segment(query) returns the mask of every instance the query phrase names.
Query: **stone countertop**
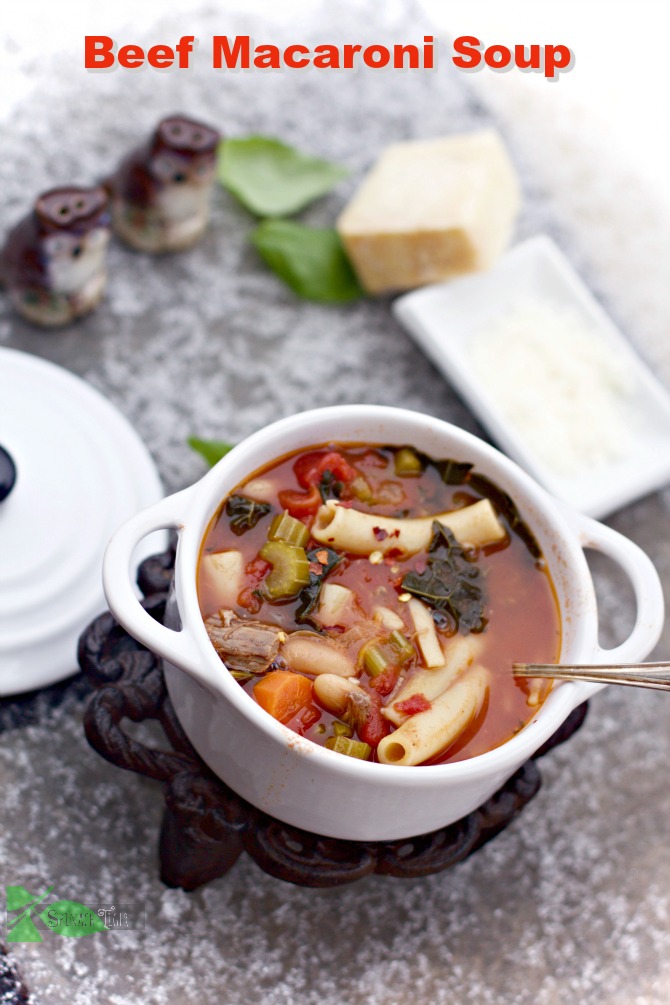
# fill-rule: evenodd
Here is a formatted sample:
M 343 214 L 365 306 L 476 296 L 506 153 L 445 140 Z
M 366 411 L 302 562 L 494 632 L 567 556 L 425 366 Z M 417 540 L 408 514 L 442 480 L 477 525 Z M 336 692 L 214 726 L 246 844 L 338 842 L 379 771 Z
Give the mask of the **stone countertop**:
M 610 689 L 596 697 L 581 733 L 542 762 L 543 788 L 512 827 L 462 865 L 438 876 L 412 881 L 372 877 L 340 890 L 305 890 L 271 879 L 245 858 L 226 877 L 192 894 L 164 888 L 157 878 L 156 843 L 162 803 L 159 786 L 109 766 L 89 749 L 81 728 L 84 687 L 78 678 L 32 699 L 0 705 L 0 849 L 5 883 L 35 889 L 54 883 L 60 896 L 91 902 L 142 903 L 146 928 L 79 940 L 57 938 L 13 946 L 13 955 L 39 1005 L 150 1005 L 224 1002 L 228 1005 L 394 1005 L 411 1000 L 420 1005 L 575 1005 L 666 1005 L 670 994 L 670 792 L 665 766 L 670 760 L 669 708 L 658 694 Z M 602 155 L 606 147 L 580 118 L 543 116 L 540 99 L 503 87 L 486 104 L 454 73 L 217 73 L 200 66 L 189 73 L 86 74 L 58 55 L 33 68 L 37 80 L 3 121 L 0 209 L 3 230 L 24 213 L 35 194 L 58 183 L 98 179 L 164 115 L 177 109 L 219 125 L 230 135 L 265 133 L 350 166 L 352 178 L 302 216 L 307 223 L 329 225 L 363 171 L 387 142 L 495 124 L 505 135 L 522 177 L 525 201 L 517 238 L 547 231 L 559 242 L 660 377 L 670 383 L 669 307 L 665 290 L 670 232 L 633 170 Z M 156 260 L 112 245 L 108 296 L 93 316 L 59 333 L 39 333 L 15 318 L 0 299 L 0 343 L 49 358 L 83 376 L 107 395 L 134 424 L 155 458 L 168 491 L 190 484 L 204 471 L 184 441 L 189 434 L 236 440 L 276 418 L 316 405 L 362 401 L 396 404 L 425 411 L 482 433 L 473 417 L 394 321 L 384 300 L 331 308 L 300 302 L 263 268 L 247 240 L 252 218 L 220 190 L 209 232 L 196 250 Z M 431 28 L 401 4 L 393 24 L 375 23 L 374 4 L 323 4 L 316 36 L 379 41 L 420 37 Z M 649 552 L 667 586 L 670 582 L 669 493 L 665 491 L 639 501 L 608 521 Z M 604 561 L 594 563 L 605 641 L 622 638 L 632 620 L 630 591 L 622 577 Z M 189 29 L 204 37 L 220 31 L 295 42 L 296 28 L 226 17 L 207 8 L 189 16 Z M 183 20 L 169 16 L 146 40 L 182 35 Z M 667 628 L 655 657 L 669 652 Z

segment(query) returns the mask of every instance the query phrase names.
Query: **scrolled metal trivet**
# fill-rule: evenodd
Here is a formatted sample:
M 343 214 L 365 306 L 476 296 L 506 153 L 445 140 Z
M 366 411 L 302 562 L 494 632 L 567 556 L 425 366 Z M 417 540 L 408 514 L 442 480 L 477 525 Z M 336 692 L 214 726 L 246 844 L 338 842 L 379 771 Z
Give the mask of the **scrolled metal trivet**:
M 6 947 L 0 942 L 0 1002 L 4 1005 L 35 1005 L 35 1001 L 14 961 L 8 956 Z
M 587 711 L 587 702 L 575 710 L 552 738 L 486 803 L 458 822 L 434 832 L 399 841 L 360 842 L 326 838 L 286 825 L 250 805 L 215 776 L 194 750 L 179 723 L 166 690 L 160 659 L 134 641 L 107 612 L 96 619 L 80 637 L 79 664 L 96 689 L 89 699 L 83 720 L 87 738 L 92 747 L 112 764 L 163 782 L 166 806 L 160 836 L 161 879 L 170 886 L 191 890 L 228 872 L 244 850 L 268 874 L 299 885 L 318 887 L 339 886 L 373 873 L 408 878 L 427 876 L 459 863 L 508 826 L 540 788 L 541 778 L 536 759 L 567 739 L 581 726 Z M 137 576 L 146 610 L 159 621 L 163 619 L 174 560 L 173 549 L 144 561 Z M 137 723 L 151 718 L 161 725 L 172 751 L 152 750 L 126 734 L 121 725 L 125 717 Z

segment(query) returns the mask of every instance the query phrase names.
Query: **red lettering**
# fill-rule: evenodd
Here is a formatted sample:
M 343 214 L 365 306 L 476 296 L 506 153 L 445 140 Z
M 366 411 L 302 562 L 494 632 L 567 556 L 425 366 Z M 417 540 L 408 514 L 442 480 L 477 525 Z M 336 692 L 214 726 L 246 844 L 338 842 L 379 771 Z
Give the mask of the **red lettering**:
M 284 60 L 287 66 L 293 68 L 301 68 L 309 65 L 309 54 L 310 50 L 306 47 L 302 45 L 289 45 L 284 52 Z M 307 58 L 297 59 L 295 54 L 302 53 Z
M 434 40 L 434 36 L 424 36 L 424 69 L 434 69 L 434 50 L 433 46 Z
M 344 44 L 343 64 L 343 68 L 352 70 L 354 62 L 354 56 L 363 49 L 361 44 L 356 45 Z
M 176 50 L 179 56 L 179 60 L 178 64 L 179 68 L 185 69 L 189 68 L 189 58 L 194 46 L 195 40 L 195 36 L 182 36 L 176 47 Z
M 363 53 L 363 60 L 367 66 L 374 68 L 379 68 L 388 65 L 390 58 L 390 52 L 385 46 L 379 45 L 371 45 L 366 47 Z
M 250 69 L 250 36 L 235 36 L 233 44 L 231 47 L 228 36 L 216 36 L 212 37 L 213 53 L 212 65 L 214 69 L 221 69 L 224 63 L 227 69 Z
M 417 46 L 413 45 L 404 45 L 394 44 L 393 67 L 401 69 L 404 68 L 404 59 L 406 54 L 409 57 L 408 62 L 408 68 L 413 69 L 419 68 L 419 51 Z
M 313 66 L 319 68 L 340 68 L 339 49 L 336 45 L 325 44 L 316 46 L 314 53 Z
M 85 38 L 85 69 L 107 69 L 114 66 L 115 58 L 113 52 L 113 41 L 111 37 L 107 36 L 87 36 Z
M 459 36 L 453 43 L 454 50 L 458 55 L 452 57 L 452 61 L 457 68 L 466 69 L 473 69 L 479 66 L 482 57 L 479 49 L 481 44 L 478 38 L 471 36 Z
M 546 46 L 545 63 L 544 75 L 548 79 L 554 80 L 557 79 L 556 70 L 566 70 L 571 67 L 573 60 L 573 53 L 567 46 L 558 44 L 557 46 L 551 45 Z
M 147 56 L 147 60 L 150 66 L 159 69 L 170 67 L 174 61 L 174 52 L 172 48 L 168 46 L 159 44 L 151 47 L 148 51 Z
M 488 66 L 495 69 L 499 69 L 507 67 L 511 61 L 511 52 L 505 45 L 492 45 L 485 50 L 485 61 Z M 499 55 L 500 58 L 495 58 Z
M 453 44 L 455 54 L 452 58 L 454 65 L 461 69 L 470 70 L 480 67 L 483 58 L 486 65 L 495 70 L 501 70 L 513 66 L 523 70 L 543 71 L 546 78 L 550 80 L 557 80 L 558 71 L 569 70 L 574 63 L 574 55 L 570 48 L 564 45 L 544 45 L 534 44 L 527 46 L 523 44 L 514 45 L 513 49 L 501 44 L 494 44 L 486 47 L 482 55 L 483 46 L 479 39 L 473 36 L 459 36 Z
M 253 63 L 256 68 L 266 69 L 280 69 L 281 65 L 279 48 L 274 45 L 265 45 L 256 47 Z
M 143 64 L 145 56 L 144 51 L 140 46 L 134 45 L 126 45 L 119 48 L 117 58 L 119 65 L 130 69 L 139 67 Z
M 515 45 L 515 65 L 521 69 L 530 69 L 537 70 L 541 68 L 541 47 L 537 44 L 533 44 L 528 47 L 529 51 L 528 57 L 526 57 L 526 45 Z

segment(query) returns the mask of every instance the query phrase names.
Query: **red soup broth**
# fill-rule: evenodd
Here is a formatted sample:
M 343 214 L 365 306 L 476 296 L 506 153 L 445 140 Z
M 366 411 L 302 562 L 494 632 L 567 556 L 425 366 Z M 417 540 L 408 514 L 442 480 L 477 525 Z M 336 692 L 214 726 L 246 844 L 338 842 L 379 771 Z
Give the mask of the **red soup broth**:
M 424 517 L 459 509 L 489 497 L 506 532 L 504 540 L 466 551 L 467 558 L 480 569 L 479 582 L 483 584 L 485 628 L 479 633 L 481 649 L 476 662 L 486 667 L 490 675 L 488 692 L 476 715 L 454 741 L 421 763 L 432 764 L 459 761 L 495 748 L 516 734 L 536 713 L 551 685 L 512 677 L 512 662 L 557 662 L 560 653 L 561 629 L 556 595 L 546 564 L 531 533 L 506 495 L 468 466 L 429 458 L 410 449 L 410 471 L 401 467 L 398 447 L 330 443 L 289 454 L 253 473 L 223 500 L 204 537 L 198 571 L 198 597 L 204 620 L 221 610 L 221 598 L 203 571 L 203 556 L 234 550 L 242 554 L 240 587 L 225 605 L 234 617 L 280 627 L 285 634 L 314 629 L 325 637 L 342 642 L 355 624 L 372 625 L 376 608 L 390 608 L 403 622 L 401 633 L 415 653 L 399 668 L 396 664 L 381 682 L 364 671 L 360 640 L 348 647 L 349 657 L 357 662 L 358 684 L 374 699 L 377 720 L 381 708 L 392 705 L 401 685 L 425 667 L 402 579 L 410 572 L 425 573 L 431 555 L 426 551 L 407 556 L 396 551 L 366 555 L 342 554 L 341 560 L 320 580 L 349 588 L 355 596 L 354 609 L 341 614 L 333 626 L 298 619 L 306 595 L 268 600 L 263 586 L 273 566 L 260 556 L 274 518 L 285 510 L 304 524 L 310 534 L 318 507 L 328 498 L 339 498 L 339 504 L 382 517 L 401 518 Z M 280 720 L 295 731 L 324 746 L 343 719 L 322 708 L 312 692 L 312 698 Z M 268 512 L 254 511 L 249 528 L 235 534 L 227 504 L 231 497 L 245 497 L 246 492 Z M 444 653 L 458 634 L 470 634 L 450 614 L 429 608 Z M 309 537 L 304 546 L 311 559 L 310 572 L 322 573 L 327 557 L 326 545 Z M 239 680 L 252 699 L 261 673 Z M 292 669 L 280 655 L 267 672 Z M 366 758 L 377 760 L 374 742 Z M 419 700 L 418 707 L 404 710 L 421 712 L 426 705 Z M 377 634 L 388 638 L 389 632 L 378 626 Z M 382 716 L 382 728 L 394 729 Z M 412 455 L 420 461 L 412 471 Z

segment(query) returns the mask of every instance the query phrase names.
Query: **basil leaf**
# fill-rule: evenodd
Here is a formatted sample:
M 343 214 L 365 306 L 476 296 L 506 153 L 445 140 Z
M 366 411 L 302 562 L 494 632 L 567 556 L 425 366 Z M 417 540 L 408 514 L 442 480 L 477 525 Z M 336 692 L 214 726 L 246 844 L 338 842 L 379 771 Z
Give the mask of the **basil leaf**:
M 210 466 L 213 466 L 232 449 L 234 445 L 221 440 L 205 440 L 194 437 L 190 437 L 186 440 L 189 446 L 203 457 Z
M 327 303 L 342 303 L 356 299 L 364 295 L 335 230 L 310 228 L 285 220 L 265 220 L 251 234 L 252 242 L 268 265 L 294 292 L 305 299 Z
M 272 506 L 267 503 L 263 503 L 241 495 L 231 495 L 226 502 L 226 514 L 231 518 L 230 522 L 231 530 L 239 536 L 256 526 L 260 519 L 272 511 Z
M 428 550 L 429 554 L 425 571 L 421 573 L 412 572 L 405 575 L 402 581 L 402 589 L 420 598 L 437 611 L 446 612 L 453 618 L 458 629 L 479 633 L 486 627 L 487 620 L 484 616 L 485 598 L 480 567 L 470 561 L 450 530 L 434 520 L 432 539 Z
M 307 155 L 270 137 L 252 136 L 246 138 L 226 140 L 220 146 L 219 177 L 221 184 L 234 194 L 245 207 L 260 217 L 275 217 L 293 214 L 328 192 L 349 173 L 345 168 L 327 161 Z

